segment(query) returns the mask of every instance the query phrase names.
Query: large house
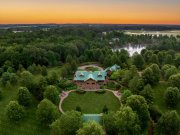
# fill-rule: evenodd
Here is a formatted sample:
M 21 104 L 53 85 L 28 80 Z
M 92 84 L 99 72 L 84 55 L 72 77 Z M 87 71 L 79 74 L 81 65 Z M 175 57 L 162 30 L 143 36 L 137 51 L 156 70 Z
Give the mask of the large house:
M 109 78 L 113 71 L 115 71 L 119 69 L 120 67 L 117 65 L 115 65 L 113 66 L 101 71 L 93 71 L 95 72 L 89 71 L 76 71 L 74 78 L 74 82 L 77 84 L 79 88 L 84 89 L 100 89 L 100 85 L 101 86 L 105 84 L 109 81 Z

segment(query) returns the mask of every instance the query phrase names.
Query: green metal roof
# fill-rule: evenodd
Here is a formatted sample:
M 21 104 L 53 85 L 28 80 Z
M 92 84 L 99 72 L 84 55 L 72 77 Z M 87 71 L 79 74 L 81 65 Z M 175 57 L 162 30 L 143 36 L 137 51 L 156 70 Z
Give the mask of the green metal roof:
M 104 81 L 106 79 L 107 73 L 108 70 L 112 71 L 116 71 L 116 70 L 120 69 L 120 66 L 119 66 L 115 64 L 116 65 L 114 65 L 111 67 L 109 67 L 102 71 L 93 71 L 95 72 L 88 71 L 76 71 L 74 79 L 76 81 L 86 81 L 90 79 L 97 81 Z
M 97 81 L 104 81 L 106 79 L 107 73 L 104 71 L 96 71 L 92 72 L 84 71 L 77 71 L 75 74 L 74 80 L 82 81 L 86 81 L 90 79 Z
M 111 67 L 106 68 L 105 71 L 111 70 L 109 71 L 115 71 L 121 68 L 119 67 L 121 66 L 119 66 L 116 64 Z

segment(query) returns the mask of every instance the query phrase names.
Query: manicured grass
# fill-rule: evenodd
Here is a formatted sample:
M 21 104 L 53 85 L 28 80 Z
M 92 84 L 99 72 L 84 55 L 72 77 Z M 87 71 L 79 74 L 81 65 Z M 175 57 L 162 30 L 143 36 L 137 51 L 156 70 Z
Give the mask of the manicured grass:
M 168 86 L 167 83 L 163 82 L 161 82 L 161 83 L 153 88 L 154 98 L 154 103 L 153 104 L 158 106 L 159 108 L 163 113 L 169 110 L 177 110 L 178 114 L 180 114 L 180 105 L 177 105 L 177 107 L 173 109 L 167 107 L 165 103 L 164 97 L 164 93 Z
M 75 92 L 71 92 L 67 98 L 64 101 L 62 105 L 63 110 L 66 111 L 75 110 L 77 106 L 81 107 L 83 113 L 101 113 L 104 106 L 105 105 L 106 105 L 108 109 L 114 111 L 118 110 L 120 106 L 120 102 L 113 94 L 113 93 L 107 91 L 103 94 L 99 94 L 94 92 L 87 92 L 84 94 L 79 94 Z
M 3 98 L 0 102 L 0 134 L 3 135 L 48 135 L 50 134 L 50 130 L 46 128 L 42 128 L 38 125 L 38 121 L 36 118 L 36 110 L 37 104 L 38 103 L 34 102 L 34 105 L 28 109 L 26 109 L 26 117 L 21 121 L 17 123 L 14 123 L 7 120 L 5 113 L 6 107 L 11 100 L 16 100 L 16 98 L 18 90 L 18 86 L 10 88 L 0 88 L 3 89 Z

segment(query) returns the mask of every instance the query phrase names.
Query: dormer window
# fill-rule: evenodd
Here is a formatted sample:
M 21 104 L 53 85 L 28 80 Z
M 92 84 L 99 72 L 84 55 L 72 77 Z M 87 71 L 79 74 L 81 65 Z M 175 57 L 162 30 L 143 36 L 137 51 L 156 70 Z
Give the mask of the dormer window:
M 84 74 L 82 73 L 81 72 L 80 77 L 84 77 Z

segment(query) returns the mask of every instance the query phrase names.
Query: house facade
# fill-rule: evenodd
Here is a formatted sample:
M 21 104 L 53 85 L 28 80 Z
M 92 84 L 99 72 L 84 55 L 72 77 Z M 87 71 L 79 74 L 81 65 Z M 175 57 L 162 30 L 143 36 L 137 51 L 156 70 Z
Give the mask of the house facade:
M 115 65 L 113 66 L 101 71 L 93 71 L 95 72 L 87 71 L 76 71 L 74 78 L 74 82 L 76 83 L 79 88 L 84 89 L 90 89 L 88 90 L 98 89 L 109 81 L 109 78 L 113 71 L 115 71 L 120 68 L 118 65 Z

